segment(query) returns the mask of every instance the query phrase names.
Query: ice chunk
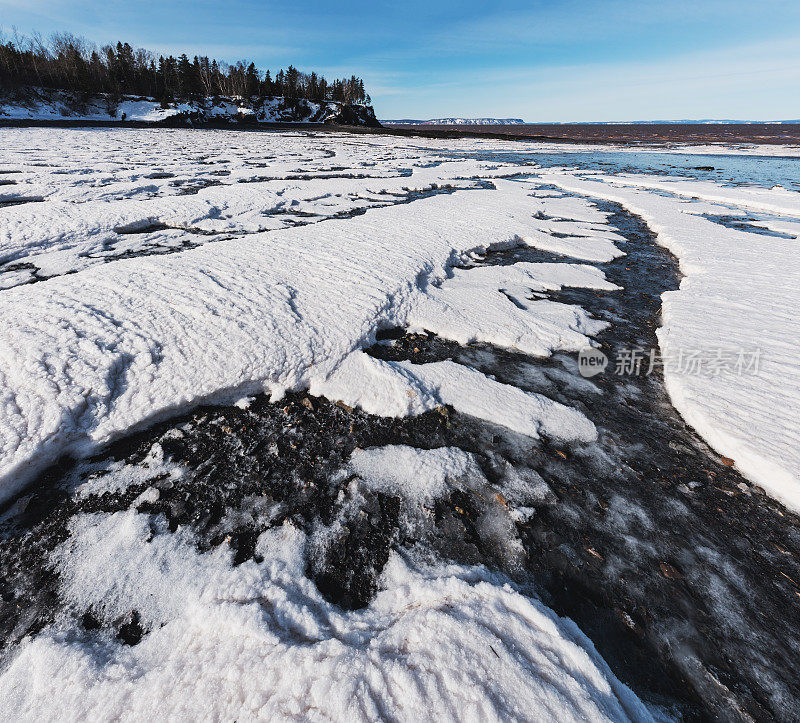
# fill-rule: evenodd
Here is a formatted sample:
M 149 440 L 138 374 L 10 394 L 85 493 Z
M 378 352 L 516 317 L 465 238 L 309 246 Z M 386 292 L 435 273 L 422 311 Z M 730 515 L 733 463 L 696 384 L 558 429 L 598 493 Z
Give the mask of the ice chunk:
M 472 454 L 454 447 L 425 450 L 402 445 L 389 445 L 381 447 L 355 450 L 348 463 L 348 469 L 362 478 L 369 488 L 396 495 L 422 503 L 443 497 L 450 489 L 463 485 L 464 481 L 477 480 L 485 484 L 485 479 Z
M 558 290 L 565 286 L 615 290 L 620 288 L 606 281 L 602 271 L 592 266 L 555 263 L 518 263 L 511 266 L 485 266 L 465 270 L 459 269 L 439 287 L 430 287 L 408 314 L 407 321 L 410 327 L 431 331 L 439 336 L 465 344 L 476 341 L 489 343 L 538 356 L 548 356 L 554 349 L 574 351 L 590 345 L 588 337 L 598 333 L 608 326 L 607 322 L 594 319 L 579 307 L 546 300 L 533 300 L 529 298 L 532 292 Z

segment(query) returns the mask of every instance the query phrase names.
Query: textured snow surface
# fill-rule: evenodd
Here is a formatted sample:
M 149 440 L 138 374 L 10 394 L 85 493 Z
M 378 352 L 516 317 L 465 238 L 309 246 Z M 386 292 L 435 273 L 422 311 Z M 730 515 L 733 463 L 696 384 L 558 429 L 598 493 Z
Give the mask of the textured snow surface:
M 565 286 L 615 290 L 615 286 L 606 281 L 602 272 L 595 267 L 566 264 L 518 263 L 511 266 L 489 266 L 457 271 L 438 288 L 432 288 L 408 316 L 410 326 L 433 332 L 439 336 L 465 344 L 475 341 L 485 342 L 539 356 L 547 356 L 553 349 L 578 350 L 590 344 L 587 337 L 603 331 L 607 323 L 593 319 L 580 308 L 551 301 L 530 299 L 532 292 L 558 290 Z
M 408 362 L 387 362 L 376 359 L 360 351 L 355 351 L 343 360 L 336 370 L 325 379 L 311 381 L 310 393 L 360 407 L 370 414 L 395 417 L 419 414 L 442 405 L 449 405 L 466 414 L 507 428 L 536 439 L 542 434 L 565 441 L 585 442 L 595 440 L 597 433 L 594 424 L 579 411 L 556 402 L 540 394 L 530 393 L 492 379 L 477 370 L 449 361 L 420 364 Z
M 113 618 L 135 607 L 152 631 L 134 648 L 62 624 L 27 642 L 0 679 L 4 716 L 17 720 L 110 719 L 234 719 L 373 720 L 389 716 L 401 720 L 650 720 L 647 710 L 616 678 L 576 626 L 481 568 L 447 566 L 419 567 L 394 553 L 383 573 L 382 588 L 368 608 L 347 614 L 326 602 L 305 575 L 304 535 L 288 524 L 263 534 L 256 545 L 264 561 L 231 566 L 232 553 L 224 545 L 207 554 L 198 554 L 187 532 L 168 533 L 163 520 L 131 512 L 80 516 L 72 524 L 72 536 L 52 556 L 61 573 L 62 595 L 79 610 L 91 605 L 100 617 Z
M 403 325 L 431 282 L 446 275 L 447 266 L 468 250 L 515 244 L 534 222 L 528 196 L 521 190 L 476 190 L 421 199 L 410 205 L 396 205 L 353 218 L 222 241 L 172 255 L 128 259 L 3 292 L 4 315 L 0 321 L 0 430 L 3 440 L 0 462 L 0 498 L 8 497 L 45 464 L 66 451 L 81 454 L 139 426 L 203 401 L 239 398 L 243 395 L 264 390 L 275 396 L 324 380 L 347 354 L 369 341 L 379 325 Z M 548 308 L 550 319 L 522 330 L 532 339 L 542 329 L 546 342 L 536 342 L 542 351 L 565 344 L 573 350 L 594 327 L 580 310 Z M 583 283 L 602 284 L 601 274 L 575 268 L 566 275 Z M 518 311 L 498 290 L 495 294 L 510 315 Z M 529 275 L 514 281 L 538 287 L 544 282 Z M 561 269 L 553 268 L 556 284 L 569 283 Z M 573 326 L 562 331 L 555 327 L 560 322 Z M 485 337 L 505 341 L 490 331 Z
M 17 268 L 22 263 L 27 271 L 11 270 L 12 278 L 0 268 L 0 288 L 21 284 L 31 279 L 34 271 L 39 279 L 77 271 L 110 260 L 141 253 L 165 253 L 245 234 L 288 228 L 387 205 L 444 188 L 477 188 L 474 176 L 490 177 L 521 170 L 513 166 L 498 172 L 475 161 L 442 162 L 433 167 L 399 168 L 393 158 L 382 167 L 361 168 L 369 149 L 348 153 L 346 147 L 332 163 L 329 155 L 311 147 L 302 137 L 285 134 L 284 149 L 270 149 L 282 156 L 273 161 L 267 141 L 238 148 L 217 149 L 223 140 L 212 133 L 209 154 L 218 152 L 235 157 L 236 163 L 217 159 L 225 171 L 206 172 L 196 158 L 136 171 L 109 158 L 87 178 L 86 168 L 73 168 L 44 174 L 23 165 L 23 174 L 15 174 L 13 185 L 0 186 L 0 204 L 17 198 L 42 200 L 7 207 L 0 215 L 0 261 Z M 152 131 L 129 130 L 133 143 L 147 141 L 132 166 L 151 163 L 149 154 L 161 153 L 152 143 Z M 87 147 L 70 148 L 75 157 L 70 163 L 98 163 L 87 156 Z M 111 156 L 123 151 L 114 140 L 103 149 Z M 110 132 L 97 131 L 100 141 L 118 138 Z M 351 166 L 345 173 L 329 170 L 342 162 Z M 532 221 L 526 226 L 531 233 L 538 225 Z M 236 157 L 254 152 L 256 157 Z
M 687 196 L 730 204 L 732 210 L 752 207 L 794 215 L 800 207 L 799 194 L 779 189 L 723 188 L 712 184 L 687 181 L 661 181 L 638 177 L 607 177 L 585 180 L 574 176 L 547 174 L 542 178 L 571 191 L 615 201 L 641 216 L 658 235 L 656 240 L 677 255 L 684 275 L 679 290 L 663 294 L 663 327 L 657 332 L 664 357 L 672 360 L 698 351 L 713 355 L 718 350 L 732 354 L 758 352 L 758 373 L 734 373 L 721 368 L 717 374 L 694 374 L 666 365 L 665 380 L 672 402 L 685 419 L 719 452 L 734 460 L 739 470 L 789 507 L 800 510 L 800 314 L 800 268 L 797 239 L 768 236 L 727 227 L 697 215 L 697 203 L 680 197 Z M 677 197 L 654 194 L 631 186 L 668 190 Z
M 619 245 L 625 243 L 624 237 L 610 230 L 606 223 L 609 214 L 599 211 L 584 198 L 577 197 L 559 196 L 551 192 L 531 190 L 530 194 L 539 218 L 536 231 L 525 235 L 524 241 L 529 246 L 578 259 L 594 262 L 606 262 L 625 254 Z M 502 190 L 513 187 L 514 182 L 498 181 L 496 185 Z
M 564 279 L 551 269 L 544 281 L 532 269 L 447 271 L 461 252 L 495 243 L 522 243 L 594 263 L 623 254 L 625 244 L 606 224 L 607 215 L 585 200 L 502 178 L 523 174 L 584 194 L 615 200 L 644 215 L 679 259 L 686 277 L 679 292 L 665 296 L 664 353 L 712 346 L 761 348 L 761 373 L 747 377 L 683 378 L 668 374 L 669 389 L 679 410 L 720 452 L 734 458 L 742 471 L 791 504 L 798 489 L 797 362 L 792 338 L 797 338 L 795 240 L 728 228 L 697 215 L 763 213 L 754 227 L 797 235 L 797 192 L 647 176 L 540 172 L 532 164 L 531 144 L 503 143 L 513 162 L 454 160 L 453 152 L 485 152 L 499 145 L 485 140 L 434 141 L 334 135 L 315 138 L 301 134 L 227 133 L 223 131 L 5 129 L 0 180 L 0 217 L 0 273 L 5 329 L 0 365 L 4 495 L 23 483 L 25 467 L 88 441 L 101 442 L 147 420 L 221 393 L 288 389 L 320 381 L 381 324 L 413 324 L 461 342 L 478 339 L 542 355 L 556 348 L 579 349 L 604 323 L 587 317 L 581 309 L 535 298 L 536 289 L 568 284 L 608 288 L 592 278 Z M 342 295 L 348 283 L 362 303 L 355 318 L 305 321 L 292 310 L 296 295 L 323 294 L 329 269 Z M 319 323 L 311 337 L 300 335 L 304 361 L 274 345 L 264 351 L 264 341 Z M 223 373 L 219 338 L 234 348 L 259 347 L 236 355 Z M 365 279 L 372 266 L 389 268 L 406 253 L 396 272 Z M 21 284 L 79 271 L 45 288 Z M 368 215 L 338 222 L 330 218 L 366 210 Z M 325 222 L 312 234 L 291 227 Z M 141 254 L 173 254 L 162 258 L 123 260 Z M 476 190 L 489 178 L 498 190 Z M 405 235 L 402 249 L 394 243 L 395 232 Z M 536 149 L 552 152 L 564 147 L 543 144 Z M 309 376 L 307 363 L 324 369 Z M 448 191 L 434 200 L 418 196 Z
M 613 178 L 613 184 L 639 187 L 649 189 L 654 189 L 685 197 L 707 200 L 731 205 L 738 208 L 747 208 L 768 211 L 793 217 L 800 217 L 800 194 L 780 187 L 767 188 L 728 187 L 709 182 L 694 181 L 678 178 L 666 179 L 635 175 L 618 175 Z

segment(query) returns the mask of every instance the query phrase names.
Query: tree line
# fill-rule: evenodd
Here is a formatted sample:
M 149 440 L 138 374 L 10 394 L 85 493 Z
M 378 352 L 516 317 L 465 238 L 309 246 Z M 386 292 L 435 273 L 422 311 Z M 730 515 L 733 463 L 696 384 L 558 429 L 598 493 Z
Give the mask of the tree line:
M 184 53 L 178 57 L 157 55 L 143 48 L 134 49 L 128 42 L 98 48 L 87 41 L 68 33 L 58 33 L 45 42 L 38 34 L 30 38 L 17 35 L 10 39 L 0 36 L 0 89 L 24 86 L 36 86 L 71 91 L 85 100 L 102 92 L 115 100 L 125 95 L 146 96 L 158 99 L 164 105 L 174 101 L 200 100 L 206 97 L 235 96 L 247 99 L 278 96 L 323 102 L 329 100 L 352 104 L 372 104 L 362 79 L 355 76 L 334 80 L 329 83 L 321 74 L 302 72 L 291 66 L 272 75 L 269 70 L 262 72 L 252 62 L 240 61 L 231 65 L 200 55 L 191 59 Z

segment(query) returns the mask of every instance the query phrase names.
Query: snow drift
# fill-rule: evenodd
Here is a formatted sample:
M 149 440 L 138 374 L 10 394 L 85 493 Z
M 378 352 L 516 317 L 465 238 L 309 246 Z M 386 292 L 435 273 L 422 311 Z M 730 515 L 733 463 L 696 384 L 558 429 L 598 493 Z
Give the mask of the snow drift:
M 323 387 L 348 355 L 371 341 L 380 326 L 404 326 L 432 283 L 446 276 L 448 267 L 466 251 L 517 243 L 536 222 L 525 191 L 508 191 L 478 190 L 417 200 L 410 215 L 404 205 L 375 210 L 367 215 L 218 242 L 178 254 L 124 260 L 36 284 L 3 291 L 0 358 L 0 500 L 15 494 L 42 467 L 66 452 L 81 455 L 132 430 L 203 402 L 230 400 L 261 391 L 279 399 L 287 390 Z M 483 338 L 528 349 L 578 348 L 596 328 L 580 312 L 557 313 L 545 324 L 538 323 L 536 303 L 525 316 L 506 298 L 508 313 L 517 316 L 514 337 L 490 329 Z M 558 268 L 556 283 L 603 284 L 602 275 L 577 268 L 570 275 Z M 541 402 L 532 397 L 522 405 L 523 433 L 535 420 Z M 580 439 L 592 437 L 591 423 L 576 435 Z M 532 289 L 544 282 L 529 278 Z M 437 315 L 443 325 L 451 315 Z M 364 380 L 349 379 L 359 389 Z M 333 386 L 342 390 L 340 377 Z

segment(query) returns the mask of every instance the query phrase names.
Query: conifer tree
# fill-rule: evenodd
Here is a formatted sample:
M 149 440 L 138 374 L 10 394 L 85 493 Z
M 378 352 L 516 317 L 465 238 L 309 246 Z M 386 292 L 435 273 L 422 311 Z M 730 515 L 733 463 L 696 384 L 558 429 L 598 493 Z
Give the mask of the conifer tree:
M 54 35 L 48 45 L 37 34 L 28 39 L 15 35 L 13 40 L 6 40 L 0 32 L 0 93 L 21 86 L 38 86 L 71 91 L 83 100 L 100 93 L 106 94 L 109 107 L 114 108 L 123 94 L 140 95 L 157 98 L 165 108 L 176 99 L 196 100 L 221 95 L 246 97 L 254 102 L 257 96 L 282 96 L 293 99 L 303 98 L 319 102 L 334 100 L 342 102 L 370 102 L 362 79 L 354 77 L 329 81 L 315 72 L 302 73 L 294 65 L 273 75 L 268 70 L 262 75 L 254 63 L 241 61 L 231 66 L 205 56 L 195 56 L 192 62 L 185 53 L 176 58 L 172 56 L 156 56 L 144 49 L 134 49 L 129 43 L 121 41 L 98 49 L 86 41 L 66 33 Z
M 262 81 L 261 86 L 261 95 L 266 96 L 270 96 L 274 95 L 274 91 L 273 84 L 269 70 L 267 70 Z
M 255 66 L 251 61 L 246 71 L 245 78 L 246 96 L 251 98 L 258 95 L 260 86 L 260 78 Z

